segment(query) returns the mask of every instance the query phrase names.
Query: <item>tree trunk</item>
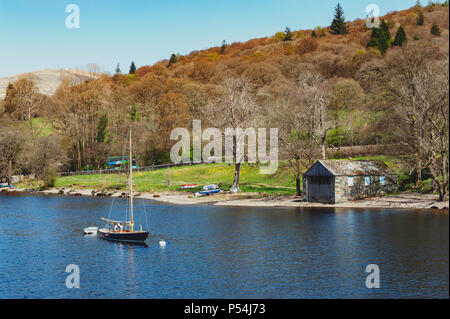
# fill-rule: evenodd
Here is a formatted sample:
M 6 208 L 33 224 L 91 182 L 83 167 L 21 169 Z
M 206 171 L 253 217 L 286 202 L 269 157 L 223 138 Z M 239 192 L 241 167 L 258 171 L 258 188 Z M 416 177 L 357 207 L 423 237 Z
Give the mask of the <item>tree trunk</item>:
M 322 160 L 326 160 L 326 147 L 325 143 L 322 143 L 321 148 L 321 152 Z
M 420 189 L 422 186 L 422 164 L 420 160 L 416 160 L 415 168 L 416 170 L 416 183 L 415 187 L 416 189 Z
M 233 182 L 232 189 L 239 189 L 239 183 L 240 173 L 241 163 L 236 163 L 235 166 L 234 180 Z
M 302 195 L 300 184 L 300 176 L 296 176 L 296 190 L 297 194 L 295 195 L 300 196 Z
M 7 174 L 8 188 L 12 183 L 12 176 L 13 172 L 12 161 L 11 158 L 8 162 L 8 170 Z
M 74 116 L 75 118 L 75 135 L 76 143 L 77 161 L 77 170 L 80 171 L 81 171 L 81 165 L 82 167 L 81 158 L 81 153 L 79 139 L 79 138 L 78 120 L 76 112 Z

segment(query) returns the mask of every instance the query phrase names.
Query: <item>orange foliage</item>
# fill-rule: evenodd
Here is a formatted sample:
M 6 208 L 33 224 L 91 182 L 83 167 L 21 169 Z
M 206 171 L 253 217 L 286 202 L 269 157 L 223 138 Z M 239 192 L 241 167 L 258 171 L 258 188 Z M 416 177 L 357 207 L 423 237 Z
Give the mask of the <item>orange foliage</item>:
M 312 38 L 305 38 L 301 40 L 300 40 L 298 44 L 295 48 L 295 52 L 300 55 L 301 55 L 312 52 L 317 50 L 318 46 L 318 42 L 316 39 Z

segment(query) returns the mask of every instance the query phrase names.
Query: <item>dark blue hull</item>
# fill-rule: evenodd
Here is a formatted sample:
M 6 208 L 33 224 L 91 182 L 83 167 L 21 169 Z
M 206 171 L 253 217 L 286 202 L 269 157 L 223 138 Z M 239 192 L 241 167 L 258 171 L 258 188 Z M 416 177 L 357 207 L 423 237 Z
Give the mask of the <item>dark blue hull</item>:
M 99 229 L 97 234 L 99 238 L 112 241 L 131 242 L 137 242 L 141 243 L 145 241 L 147 238 L 149 233 L 146 231 L 124 232 L 113 232 L 102 230 Z

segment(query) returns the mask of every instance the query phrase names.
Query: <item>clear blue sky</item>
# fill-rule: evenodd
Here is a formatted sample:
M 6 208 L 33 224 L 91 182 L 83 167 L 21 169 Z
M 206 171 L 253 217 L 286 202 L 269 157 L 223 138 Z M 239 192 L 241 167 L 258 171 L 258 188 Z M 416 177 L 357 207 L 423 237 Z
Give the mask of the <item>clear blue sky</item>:
M 187 54 L 192 51 L 219 45 L 224 39 L 229 43 L 272 35 L 288 26 L 293 30 L 304 29 L 330 25 L 334 8 L 339 0 L 172 0 L 168 1 L 156 0 L 12 0 L 0 0 L 0 77 L 20 73 L 43 69 L 57 68 L 84 67 L 89 63 L 95 63 L 108 72 L 112 72 L 119 61 L 123 72 L 127 72 L 130 64 L 134 60 L 137 66 L 148 65 L 169 57 L 171 53 Z M 413 6 L 417 0 L 340 0 L 348 20 L 366 17 L 365 7 L 372 2 L 380 7 L 381 15 L 394 10 L 402 10 Z M 64 8 L 71 3 L 77 4 L 80 9 L 80 29 L 67 29 L 65 23 L 67 15 Z

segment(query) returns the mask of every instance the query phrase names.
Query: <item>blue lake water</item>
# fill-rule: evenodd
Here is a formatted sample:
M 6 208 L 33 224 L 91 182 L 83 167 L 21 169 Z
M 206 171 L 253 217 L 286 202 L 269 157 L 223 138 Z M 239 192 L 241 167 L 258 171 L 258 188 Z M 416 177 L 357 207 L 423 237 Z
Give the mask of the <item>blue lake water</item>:
M 138 199 L 135 204 L 136 224 L 147 228 L 146 211 L 150 235 L 145 246 L 140 246 L 110 242 L 82 234 L 82 228 L 89 226 L 103 226 L 98 217 L 107 217 L 112 206 L 112 219 L 122 219 L 128 200 L 120 199 L 54 196 L 47 196 L 9 193 L 0 195 L 0 298 L 449 298 L 449 215 L 430 211 L 275 208 L 248 208 L 168 205 Z M 68 264 L 77 264 L 80 269 L 80 289 L 68 289 L 65 284 L 68 275 L 65 271 Z M 380 289 L 366 289 L 367 264 L 377 264 L 380 269 Z M 159 238 L 170 241 L 166 248 L 158 247 Z

